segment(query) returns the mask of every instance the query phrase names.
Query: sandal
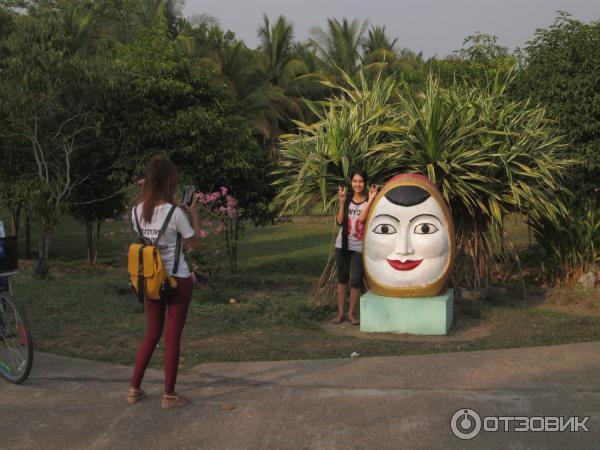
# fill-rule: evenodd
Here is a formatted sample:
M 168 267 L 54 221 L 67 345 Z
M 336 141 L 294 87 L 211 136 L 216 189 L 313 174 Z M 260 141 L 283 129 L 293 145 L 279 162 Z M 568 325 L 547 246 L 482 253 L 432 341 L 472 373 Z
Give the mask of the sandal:
M 138 402 L 144 398 L 146 394 L 145 391 L 144 391 L 139 388 L 130 387 L 129 390 L 127 397 L 127 402 L 130 404 L 134 404 Z
M 187 406 L 190 402 L 188 398 L 183 396 L 176 393 L 172 394 L 163 394 L 161 405 L 161 409 L 165 410 L 170 409 L 176 407 Z
M 344 320 L 344 318 L 343 317 L 339 318 L 341 317 L 337 317 L 330 322 L 333 324 L 341 324 Z
M 348 318 L 349 322 L 354 326 L 358 326 L 360 323 L 360 321 L 358 319 L 354 318 Z

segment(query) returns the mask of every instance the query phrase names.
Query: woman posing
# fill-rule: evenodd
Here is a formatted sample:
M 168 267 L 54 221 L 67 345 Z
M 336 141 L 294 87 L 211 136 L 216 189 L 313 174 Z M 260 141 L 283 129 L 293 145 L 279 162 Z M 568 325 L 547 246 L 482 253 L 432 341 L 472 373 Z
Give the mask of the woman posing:
M 192 294 L 193 283 L 191 273 L 181 250 L 181 237 L 189 248 L 194 249 L 198 246 L 197 237 L 200 224 L 195 195 L 188 209 L 192 219 L 193 229 L 184 212 L 177 207 L 168 215 L 175 203 L 174 196 L 178 185 L 177 170 L 174 164 L 168 159 L 157 157 L 150 162 L 146 172 L 144 185 L 138 203 L 132 210 L 133 229 L 140 232 L 145 241 L 158 247 L 166 271 L 177 279 L 177 287 L 166 301 L 145 299 L 145 308 L 147 316 L 147 330 L 135 359 L 135 366 L 127 399 L 129 404 L 136 403 L 144 397 L 145 393 L 141 388 L 142 379 L 153 353 L 159 341 L 166 323 L 164 342 L 164 392 L 161 403 L 162 410 L 189 404 L 189 399 L 176 393 L 175 388 L 179 362 L 180 341 Z M 167 227 L 157 243 L 156 241 L 159 232 L 168 217 Z
M 351 284 L 348 314 L 348 320 L 354 325 L 358 325 L 359 321 L 355 318 L 355 311 L 361 293 L 363 276 L 362 249 L 364 226 L 370 206 L 377 193 L 377 185 L 371 186 L 367 194 L 366 190 L 367 174 L 361 170 L 355 170 L 350 175 L 352 194 L 348 194 L 346 187 L 340 187 L 338 192 L 339 204 L 336 221 L 341 228 L 336 240 L 336 259 L 338 284 L 337 289 L 338 313 L 332 323 L 339 324 L 344 320 L 344 308 L 348 282 Z

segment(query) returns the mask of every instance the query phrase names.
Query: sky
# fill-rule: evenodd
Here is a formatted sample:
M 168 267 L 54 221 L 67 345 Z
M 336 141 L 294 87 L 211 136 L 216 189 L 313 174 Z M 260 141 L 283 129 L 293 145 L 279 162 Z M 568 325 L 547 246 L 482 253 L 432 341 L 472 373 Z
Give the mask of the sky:
M 423 51 L 425 58 L 434 56 L 443 57 L 462 47 L 464 38 L 478 31 L 498 36 L 499 43 L 512 50 L 523 45 L 534 36 L 535 28 L 551 26 L 558 10 L 570 12 L 574 18 L 584 21 L 600 21 L 600 0 L 373 0 L 187 0 L 184 9 L 184 15 L 208 14 L 216 18 L 223 28 L 232 31 L 250 47 L 254 48 L 258 45 L 257 30 L 262 23 L 263 12 L 273 20 L 279 15 L 283 15 L 293 22 L 296 40 L 304 40 L 310 37 L 310 28 L 316 26 L 325 29 L 327 18 L 368 20 L 371 25 L 385 26 L 389 36 L 398 39 L 398 49 L 407 47 L 415 51 Z

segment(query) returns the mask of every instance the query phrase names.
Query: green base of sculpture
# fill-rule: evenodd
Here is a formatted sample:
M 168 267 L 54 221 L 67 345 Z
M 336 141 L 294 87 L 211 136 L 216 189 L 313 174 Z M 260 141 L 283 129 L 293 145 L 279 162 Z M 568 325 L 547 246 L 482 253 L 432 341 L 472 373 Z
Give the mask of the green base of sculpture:
M 444 295 L 426 298 L 422 297 L 416 298 L 396 298 L 380 296 L 367 291 L 360 299 L 360 327 L 363 332 L 374 332 L 407 333 L 419 335 L 446 335 L 452 323 L 453 315 L 453 289 L 449 289 Z

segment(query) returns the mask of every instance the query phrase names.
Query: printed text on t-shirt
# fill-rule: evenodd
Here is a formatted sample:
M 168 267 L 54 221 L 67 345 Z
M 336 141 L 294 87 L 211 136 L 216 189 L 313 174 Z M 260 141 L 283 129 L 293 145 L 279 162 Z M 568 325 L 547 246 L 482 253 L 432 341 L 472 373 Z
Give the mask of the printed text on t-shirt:
M 164 244 L 158 245 L 156 245 L 157 241 L 157 237 L 160 231 L 161 230 L 152 229 L 148 229 L 142 228 L 142 234 L 149 240 L 151 244 L 155 246 L 160 250 L 162 250 L 168 248 L 168 245 Z M 155 237 L 150 237 L 153 236 Z

